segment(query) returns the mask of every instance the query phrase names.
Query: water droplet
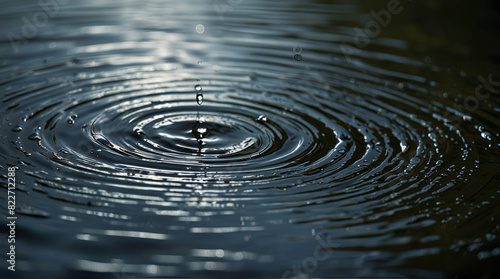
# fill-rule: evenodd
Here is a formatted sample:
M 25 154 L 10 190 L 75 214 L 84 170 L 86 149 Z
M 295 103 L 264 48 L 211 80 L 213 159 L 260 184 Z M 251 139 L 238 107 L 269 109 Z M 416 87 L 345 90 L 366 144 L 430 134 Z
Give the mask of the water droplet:
M 302 52 L 302 48 L 299 46 L 294 46 L 293 51 L 295 54 L 300 54 Z
M 15 132 L 21 132 L 23 130 L 21 126 L 16 126 L 12 128 L 12 131 Z
M 261 115 L 255 120 L 257 121 L 266 122 L 267 121 L 267 117 L 265 115 Z
M 135 130 L 134 128 L 134 133 L 136 133 L 138 135 L 145 135 L 145 133 L 142 129 L 138 128 L 136 128 Z
M 196 100 L 198 105 L 201 105 L 203 102 L 203 94 L 199 93 L 196 95 Z
M 491 136 L 492 136 L 490 132 L 485 131 L 481 133 L 481 137 L 490 141 L 492 140 Z
M 195 85 L 194 89 L 199 92 L 203 90 L 202 89 L 201 85 L 197 84 L 198 85 Z
M 41 138 L 37 133 L 34 133 L 29 136 L 28 137 L 29 140 L 33 140 L 37 141 L 42 139 Z
M 203 24 L 197 24 L 195 28 L 196 32 L 199 34 L 203 34 L 205 30 L 205 28 Z
M 300 54 L 296 54 L 295 53 L 294 58 L 296 61 L 301 61 L 302 60 L 302 56 Z
M 462 117 L 464 121 L 471 121 L 472 119 L 472 117 L 468 115 L 463 115 L 463 117 Z
M 67 121 L 68 124 L 73 124 L 75 123 L 75 119 L 79 116 L 75 114 L 74 114 L 70 116 Z

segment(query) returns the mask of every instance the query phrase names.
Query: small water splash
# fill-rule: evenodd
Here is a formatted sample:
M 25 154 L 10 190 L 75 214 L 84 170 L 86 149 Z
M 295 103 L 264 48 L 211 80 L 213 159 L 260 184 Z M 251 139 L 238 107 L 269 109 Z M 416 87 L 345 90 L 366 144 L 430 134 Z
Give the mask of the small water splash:
M 208 130 L 205 124 L 205 122 L 203 118 L 198 118 L 192 130 L 193 135 L 195 136 L 200 146 L 204 145 L 203 139 L 207 137 L 206 136 L 208 132 Z

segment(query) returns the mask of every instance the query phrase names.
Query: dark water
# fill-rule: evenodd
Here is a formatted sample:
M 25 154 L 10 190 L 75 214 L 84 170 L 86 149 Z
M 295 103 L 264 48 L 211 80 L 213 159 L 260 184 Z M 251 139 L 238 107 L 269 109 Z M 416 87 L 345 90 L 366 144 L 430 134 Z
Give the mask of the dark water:
M 0 138 L 2 219 L 7 223 L 7 167 L 16 166 L 16 273 L 9 271 L 3 260 L 1 278 L 32 278 L 245 277 L 252 278 L 411 277 L 498 276 L 500 213 L 499 163 L 500 95 L 498 13 L 492 3 L 419 2 L 403 1 L 388 19 L 388 1 L 111 1 L 54 1 L 46 7 L 35 1 L 3 1 L 0 5 Z M 0 242 L 6 259 L 8 230 L 3 224 Z M 373 9 L 383 22 L 365 32 L 365 24 L 374 20 Z

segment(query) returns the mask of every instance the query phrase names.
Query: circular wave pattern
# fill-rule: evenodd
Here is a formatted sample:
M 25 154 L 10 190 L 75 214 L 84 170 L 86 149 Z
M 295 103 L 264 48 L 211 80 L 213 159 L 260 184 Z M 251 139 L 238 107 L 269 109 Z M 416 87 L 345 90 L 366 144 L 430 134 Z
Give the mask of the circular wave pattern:
M 442 232 L 490 208 L 491 182 L 481 180 L 488 171 L 482 166 L 499 162 L 491 156 L 498 147 L 497 121 L 483 121 L 483 115 L 461 113 L 454 105 L 462 96 L 457 88 L 445 94 L 425 73 L 431 66 L 402 56 L 394 58 L 398 65 L 416 68 L 423 74 L 390 72 L 380 66 L 383 61 L 359 58 L 352 64 L 339 60 L 340 50 L 330 60 L 319 54 L 328 46 L 338 51 L 338 44 L 323 41 L 318 44 L 290 45 L 288 52 L 264 47 L 284 43 L 259 29 L 250 51 L 230 37 L 221 37 L 226 56 L 220 53 L 204 62 L 195 42 L 177 58 L 170 53 L 164 53 L 140 40 L 105 43 L 83 42 L 70 55 L 47 60 L 27 59 L 19 67 L 5 59 L 1 69 L 3 100 L 2 127 L 11 130 L 2 137 L 3 158 L 19 167 L 27 183 L 21 189 L 42 199 L 47 196 L 52 200 L 23 203 L 19 212 L 27 215 L 52 218 L 80 224 L 65 235 L 95 246 L 110 239 L 119 245 L 120 237 L 157 242 L 178 243 L 179 251 L 153 249 L 147 265 L 120 248 L 113 252 L 124 253 L 118 271 L 114 253 L 95 262 L 88 251 L 62 267 L 69 270 L 110 273 L 125 272 L 150 275 L 174 275 L 216 270 L 231 272 L 249 271 L 253 265 L 265 266 L 270 274 L 279 274 L 314 251 L 316 240 L 326 235 L 336 240 L 325 248 L 339 251 L 331 258 L 343 263 L 334 265 L 337 269 L 363 266 L 371 272 L 408 265 L 428 271 L 436 268 L 411 263 L 415 259 L 443 254 L 454 256 L 467 249 L 475 251 L 474 257 L 490 259 L 497 253 L 491 240 L 497 229 L 481 223 L 487 236 L 482 240 L 469 242 L 461 240 L 469 225 L 455 233 L 457 242 L 445 240 Z M 222 43 L 197 37 L 208 35 L 197 26 L 195 33 L 181 37 L 177 42 L 203 41 L 207 49 L 214 49 Z M 88 34 L 112 35 L 110 27 L 84 27 Z M 160 42 L 167 51 L 180 50 L 170 39 Z M 301 247 L 298 255 L 287 255 L 286 245 Z M 318 273 L 329 273 L 328 264 L 318 264 Z M 203 235 L 217 242 L 197 240 L 197 235 Z M 350 257 L 357 259 L 344 265 L 342 260 Z M 260 244 L 246 245 L 253 237 Z M 481 191 L 470 188 L 481 182 Z M 105 219 L 105 224 L 93 223 L 96 219 Z M 153 31 L 148 39 L 154 41 L 156 35 Z M 135 31 L 125 30 L 123 36 Z

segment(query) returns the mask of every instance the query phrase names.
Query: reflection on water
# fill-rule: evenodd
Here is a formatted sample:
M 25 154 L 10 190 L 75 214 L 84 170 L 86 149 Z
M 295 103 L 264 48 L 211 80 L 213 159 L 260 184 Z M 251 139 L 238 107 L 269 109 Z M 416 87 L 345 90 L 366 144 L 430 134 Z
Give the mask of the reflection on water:
M 499 260 L 498 219 L 499 146 L 500 111 L 498 57 L 495 48 L 480 42 L 499 43 L 489 24 L 498 13 L 484 5 L 473 8 L 481 15 L 476 26 L 488 25 L 478 34 L 454 33 L 453 23 L 462 18 L 446 17 L 446 1 L 436 4 L 401 1 L 399 9 L 389 8 L 388 2 L 326 1 L 181 1 L 114 2 L 108 1 L 49 1 L 50 5 L 26 1 L 6 1 L 1 4 L 0 59 L 2 185 L 7 188 L 7 166 L 17 166 L 17 276 L 126 278 L 145 277 L 353 277 L 499 275 L 492 263 Z M 468 9 L 465 3 L 453 9 Z M 1 276 L 13 276 L 4 269 Z M 423 21 L 422 10 L 429 13 Z

